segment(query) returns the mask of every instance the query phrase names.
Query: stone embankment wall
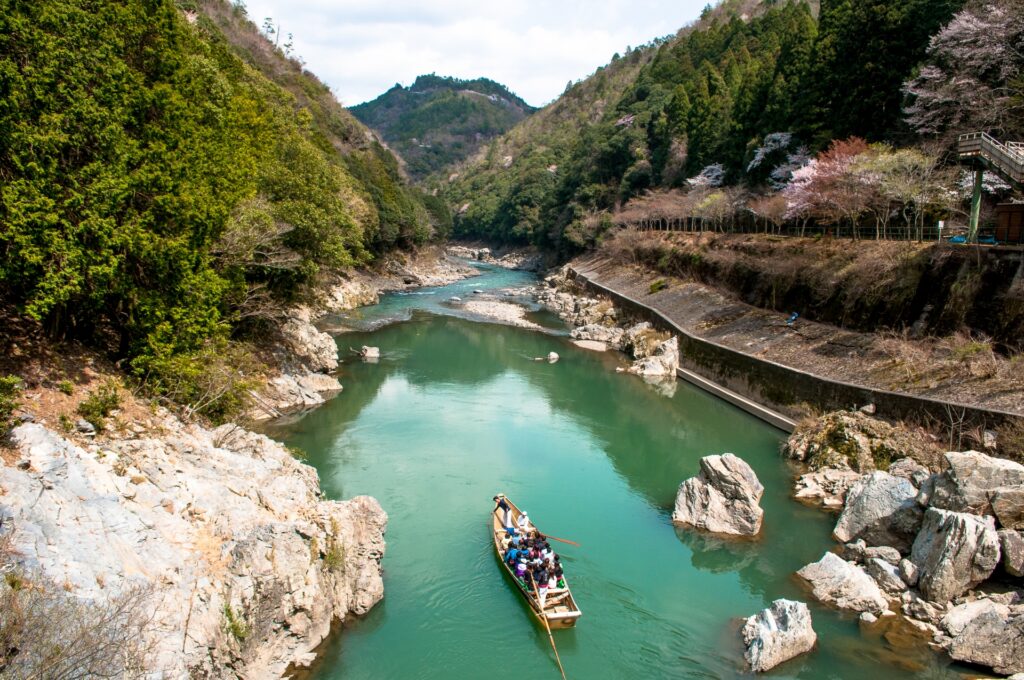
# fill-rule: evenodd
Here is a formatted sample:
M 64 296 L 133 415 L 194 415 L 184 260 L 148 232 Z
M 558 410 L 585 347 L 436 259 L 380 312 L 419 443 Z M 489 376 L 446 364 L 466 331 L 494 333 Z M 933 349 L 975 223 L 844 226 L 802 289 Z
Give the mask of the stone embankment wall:
M 691 334 L 673 321 L 671 314 L 654 303 L 649 304 L 641 302 L 615 284 L 598 266 L 584 262 L 570 266 L 567 273 L 577 283 L 592 294 L 608 297 L 627 314 L 649 321 L 656 326 L 678 335 L 680 344 L 680 366 L 743 396 L 764 404 L 790 417 L 799 418 L 806 415 L 808 405 L 822 411 L 850 409 L 873 404 L 879 416 L 921 422 L 929 420 L 942 423 L 963 417 L 964 426 L 980 425 L 993 427 L 1019 416 L 1011 413 L 872 388 L 819 376 L 756 357 Z

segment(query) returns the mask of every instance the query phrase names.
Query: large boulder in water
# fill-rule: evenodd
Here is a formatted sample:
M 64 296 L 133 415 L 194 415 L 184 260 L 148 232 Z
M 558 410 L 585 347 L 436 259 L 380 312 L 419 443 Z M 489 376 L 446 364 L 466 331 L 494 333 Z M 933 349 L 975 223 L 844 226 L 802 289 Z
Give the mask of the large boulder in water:
M 758 504 L 764 490 L 755 473 L 745 461 L 730 453 L 703 457 L 700 462 L 701 471 L 698 476 L 684 481 L 678 491 L 672 518 L 675 522 L 713 533 L 743 536 L 753 536 L 759 533 L 762 521 L 763 511 Z
M 998 673 L 1005 674 L 1024 673 L 1024 613 L 1004 618 L 998 608 L 990 607 L 971 620 L 955 638 L 950 646 L 949 653 L 953 659 L 990 667 Z
M 983 517 L 933 508 L 929 508 L 925 514 L 922 527 L 913 545 L 910 559 L 920 570 L 919 589 L 928 600 L 938 602 L 948 601 L 987 579 L 994 571 L 1000 560 L 1000 544 L 994 521 L 991 517 Z
M 753 672 L 763 672 L 812 649 L 816 642 L 816 635 L 812 627 L 811 615 L 806 604 L 790 600 L 780 599 L 773 602 L 770 607 L 747 619 L 742 630 L 743 641 L 746 647 L 744 657 Z
M 879 614 L 887 609 L 887 599 L 875 581 L 860 567 L 843 559 L 834 553 L 827 552 L 820 561 L 807 565 L 796 573 L 809 584 L 816 599 L 841 609 Z
M 994 515 L 1005 528 L 1024 529 L 1024 465 L 1007 460 L 991 457 L 976 451 L 946 453 L 948 470 L 936 477 L 930 499 L 930 506 L 957 512 L 966 512 L 979 515 Z
M 885 472 L 876 471 L 863 477 L 851 487 L 847 495 L 845 507 L 833 532 L 833 538 L 844 543 L 862 538 L 867 544 L 891 546 L 904 552 L 908 551 L 922 521 L 922 511 L 916 500 L 918 491 L 908 480 L 893 476 Z

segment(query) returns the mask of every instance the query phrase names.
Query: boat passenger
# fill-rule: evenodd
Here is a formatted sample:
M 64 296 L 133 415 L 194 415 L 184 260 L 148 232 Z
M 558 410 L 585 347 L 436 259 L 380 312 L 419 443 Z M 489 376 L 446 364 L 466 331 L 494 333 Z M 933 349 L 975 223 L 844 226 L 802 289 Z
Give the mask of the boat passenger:
M 517 528 L 524 533 L 529 534 L 532 528 L 532 526 L 526 511 L 523 511 L 519 517 L 517 523 Z
M 520 555 L 516 563 L 515 571 L 517 576 L 520 580 L 524 579 L 525 575 L 527 571 L 527 563 L 525 559 Z
M 520 545 L 524 543 L 524 538 L 521 533 L 514 528 L 509 529 L 512 533 L 511 540 L 511 544 L 516 547 L 520 547 Z

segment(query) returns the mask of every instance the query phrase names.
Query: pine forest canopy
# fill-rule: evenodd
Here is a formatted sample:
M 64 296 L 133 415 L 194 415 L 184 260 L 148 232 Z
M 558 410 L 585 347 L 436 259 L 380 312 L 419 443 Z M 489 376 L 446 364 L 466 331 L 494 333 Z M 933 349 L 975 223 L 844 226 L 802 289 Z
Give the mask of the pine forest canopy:
M 421 179 L 463 161 L 477 151 L 481 146 L 528 116 L 534 109 L 502 85 L 488 79 L 463 80 L 431 74 L 419 77 L 408 89 L 398 84 L 375 100 L 350 108 L 351 112 L 366 125 L 380 132 L 385 141 L 401 155 L 412 178 Z
M 273 316 L 283 305 L 301 298 L 309 283 L 326 270 L 367 262 L 386 249 L 446 237 L 450 218 L 440 201 L 406 185 L 395 158 L 331 97 L 327 88 L 263 38 L 245 16 L 244 8 L 219 0 L 174 3 L 170 0 L 14 0 L 0 15 L 0 282 L 4 302 L 45 323 L 52 334 L 103 343 L 156 386 L 173 373 L 202 370 L 202 360 L 245 326 Z

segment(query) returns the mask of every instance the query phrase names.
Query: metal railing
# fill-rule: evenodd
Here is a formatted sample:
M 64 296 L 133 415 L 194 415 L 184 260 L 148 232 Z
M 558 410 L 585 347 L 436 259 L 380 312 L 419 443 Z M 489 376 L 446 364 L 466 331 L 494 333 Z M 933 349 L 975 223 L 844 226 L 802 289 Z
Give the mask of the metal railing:
M 1006 175 L 1017 184 L 1024 183 L 1024 142 L 1011 142 L 1004 145 L 989 134 L 982 132 L 964 134 L 959 137 L 958 151 L 961 159 L 979 157 L 986 161 L 995 169 Z

